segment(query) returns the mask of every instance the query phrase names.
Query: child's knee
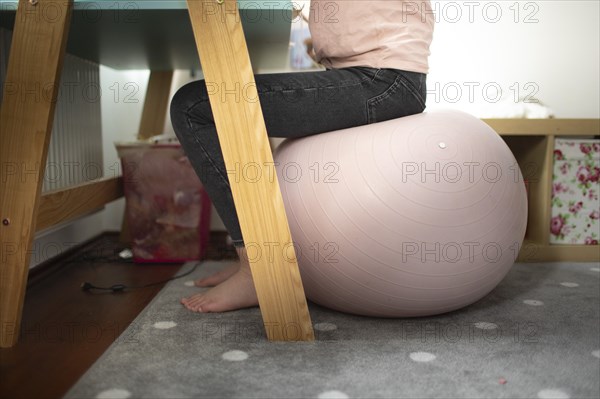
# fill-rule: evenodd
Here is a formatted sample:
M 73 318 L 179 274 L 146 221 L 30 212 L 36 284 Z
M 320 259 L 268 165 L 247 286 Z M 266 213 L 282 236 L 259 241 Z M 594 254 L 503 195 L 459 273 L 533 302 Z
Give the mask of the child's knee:
M 208 96 L 204 80 L 201 80 L 188 83 L 178 89 L 171 100 L 170 108 L 171 116 L 188 112 L 193 107 L 200 102 L 208 101 Z

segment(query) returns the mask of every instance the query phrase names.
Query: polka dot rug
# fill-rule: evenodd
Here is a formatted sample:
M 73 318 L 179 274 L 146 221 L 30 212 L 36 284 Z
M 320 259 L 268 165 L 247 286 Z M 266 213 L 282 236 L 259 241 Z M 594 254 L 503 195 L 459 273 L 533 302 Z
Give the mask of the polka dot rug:
M 266 342 L 260 311 L 256 308 L 218 314 L 200 314 L 187 311 L 178 300 L 201 290 L 189 282 L 219 270 L 225 263 L 207 262 L 197 269 L 194 275 L 170 282 L 67 394 L 66 398 L 305 398 L 335 399 L 348 398 L 598 398 L 600 394 L 600 332 L 600 275 L 597 264 L 558 263 L 516 264 L 499 286 L 482 300 L 464 309 L 434 317 L 403 319 L 380 319 L 348 315 L 310 304 L 310 311 L 316 337 L 316 342 Z

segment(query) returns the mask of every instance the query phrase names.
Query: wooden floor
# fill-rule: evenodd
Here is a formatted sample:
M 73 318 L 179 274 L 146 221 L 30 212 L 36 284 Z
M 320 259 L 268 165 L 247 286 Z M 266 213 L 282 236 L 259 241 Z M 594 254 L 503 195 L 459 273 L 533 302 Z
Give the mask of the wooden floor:
M 14 348 L 0 350 L 0 398 L 12 399 L 23 398 L 60 398 L 127 327 L 161 289 L 164 284 L 122 293 L 94 293 L 84 292 L 80 289 L 81 283 L 86 281 L 98 286 L 108 286 L 119 283 L 130 285 L 143 285 L 167 279 L 178 273 L 181 264 L 136 264 L 120 261 L 116 255 L 122 247 L 116 234 L 106 234 L 53 263 L 36 267 L 30 275 L 25 301 L 20 340 Z M 234 249 L 225 245 L 225 234 L 213 233 L 206 259 L 231 259 L 236 257 Z

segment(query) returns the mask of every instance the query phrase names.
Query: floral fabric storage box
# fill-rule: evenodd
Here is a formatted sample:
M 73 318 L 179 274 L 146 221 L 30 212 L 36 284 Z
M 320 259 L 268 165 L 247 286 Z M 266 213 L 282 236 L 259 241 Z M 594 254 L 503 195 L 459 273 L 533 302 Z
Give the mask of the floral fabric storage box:
M 600 181 L 600 140 L 586 139 L 555 139 L 552 197 L 552 211 L 550 244 L 575 244 L 598 245 L 600 230 L 600 208 L 599 201 Z

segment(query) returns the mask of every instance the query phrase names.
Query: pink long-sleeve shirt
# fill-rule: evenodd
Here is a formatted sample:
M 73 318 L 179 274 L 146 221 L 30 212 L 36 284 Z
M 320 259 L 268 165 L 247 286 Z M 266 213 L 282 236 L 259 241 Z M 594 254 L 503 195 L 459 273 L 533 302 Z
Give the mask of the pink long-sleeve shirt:
M 341 68 L 355 66 L 366 66 L 376 68 L 391 68 L 424 73 L 429 71 L 428 59 L 430 52 L 429 48 L 432 40 L 435 18 L 429 0 L 402 1 L 398 0 L 312 0 L 309 18 L 309 27 L 317 60 L 324 66 L 330 68 Z

